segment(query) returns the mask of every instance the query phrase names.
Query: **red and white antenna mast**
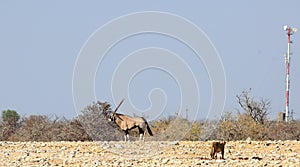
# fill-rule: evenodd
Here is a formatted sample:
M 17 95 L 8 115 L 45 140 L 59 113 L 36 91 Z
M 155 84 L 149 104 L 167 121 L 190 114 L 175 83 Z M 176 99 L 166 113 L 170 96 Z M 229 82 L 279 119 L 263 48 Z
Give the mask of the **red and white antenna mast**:
M 297 28 L 292 28 L 288 26 L 285 25 L 284 28 L 285 31 L 287 31 L 288 39 L 288 44 L 287 53 L 285 55 L 286 71 L 286 96 L 285 113 L 285 121 L 288 122 L 289 120 L 289 97 L 290 81 L 290 50 L 290 44 L 293 42 L 290 40 L 290 36 L 294 34 L 297 30 Z

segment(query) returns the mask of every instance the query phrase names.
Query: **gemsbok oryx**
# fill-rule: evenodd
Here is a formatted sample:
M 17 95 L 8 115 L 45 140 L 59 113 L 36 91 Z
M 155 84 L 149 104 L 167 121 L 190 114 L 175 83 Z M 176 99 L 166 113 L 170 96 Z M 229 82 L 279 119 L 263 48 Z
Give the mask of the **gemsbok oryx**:
M 152 132 L 145 118 L 141 117 L 133 117 L 122 114 L 116 113 L 121 104 L 123 103 L 124 99 L 119 103 L 119 104 L 112 114 L 110 116 L 110 121 L 113 121 L 125 132 L 124 137 L 125 141 L 130 141 L 129 138 L 129 130 L 131 130 L 135 128 L 138 128 L 140 137 L 139 140 L 143 140 L 144 142 L 144 136 L 146 132 L 146 128 L 150 136 L 153 136 Z

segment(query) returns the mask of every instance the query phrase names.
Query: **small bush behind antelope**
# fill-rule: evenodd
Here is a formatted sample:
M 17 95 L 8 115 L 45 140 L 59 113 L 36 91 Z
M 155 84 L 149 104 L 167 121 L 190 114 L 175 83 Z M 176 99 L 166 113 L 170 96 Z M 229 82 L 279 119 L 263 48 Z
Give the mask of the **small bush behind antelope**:
M 92 140 L 97 141 L 119 141 L 123 139 L 123 135 L 117 125 L 111 122 L 109 122 L 107 116 L 112 110 L 110 106 L 111 105 L 106 102 L 102 103 L 104 102 L 97 101 L 92 103 L 82 110 L 82 114 L 78 116 L 78 119 Z

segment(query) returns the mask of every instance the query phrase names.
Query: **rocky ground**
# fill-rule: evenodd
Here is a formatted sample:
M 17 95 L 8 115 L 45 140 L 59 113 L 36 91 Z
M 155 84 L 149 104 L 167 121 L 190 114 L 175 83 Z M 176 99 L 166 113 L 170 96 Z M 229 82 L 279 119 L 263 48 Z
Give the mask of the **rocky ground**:
M 209 155 L 211 142 L 206 142 L 196 141 L 198 142 L 172 141 L 168 142 L 166 141 L 124 142 L 0 142 L 0 166 L 201 166 L 248 166 L 300 166 L 300 141 L 248 141 L 227 142 L 225 149 L 225 160 L 218 159 L 213 161 Z

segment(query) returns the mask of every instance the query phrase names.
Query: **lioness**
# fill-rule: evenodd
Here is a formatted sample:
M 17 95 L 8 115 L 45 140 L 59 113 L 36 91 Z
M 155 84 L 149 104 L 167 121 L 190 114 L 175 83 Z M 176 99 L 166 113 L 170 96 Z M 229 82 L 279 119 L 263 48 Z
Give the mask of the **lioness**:
M 210 154 L 212 159 L 217 159 L 217 153 L 221 152 L 222 156 L 221 158 L 224 159 L 224 150 L 226 142 L 213 142 L 211 148 L 211 152 Z

